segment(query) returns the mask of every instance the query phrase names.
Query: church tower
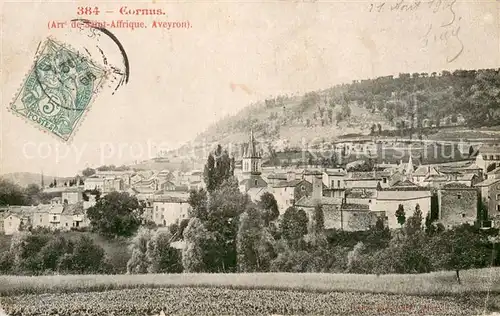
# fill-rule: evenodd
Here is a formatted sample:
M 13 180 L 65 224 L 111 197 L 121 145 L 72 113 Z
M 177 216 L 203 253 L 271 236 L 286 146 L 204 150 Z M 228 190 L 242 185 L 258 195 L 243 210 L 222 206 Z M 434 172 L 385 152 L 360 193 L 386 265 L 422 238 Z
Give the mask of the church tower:
M 239 183 L 240 191 L 245 193 L 252 188 L 262 188 L 267 187 L 267 182 L 262 179 L 261 174 L 261 163 L 262 157 L 260 152 L 258 151 L 253 133 L 251 130 L 250 136 L 250 140 L 247 146 L 244 151 L 242 159 L 242 174 L 244 179 Z
M 250 140 L 247 146 L 243 155 L 242 164 L 242 168 L 243 174 L 247 176 L 252 175 L 261 175 L 261 162 L 262 158 L 260 152 L 258 152 L 252 129 L 250 135 Z

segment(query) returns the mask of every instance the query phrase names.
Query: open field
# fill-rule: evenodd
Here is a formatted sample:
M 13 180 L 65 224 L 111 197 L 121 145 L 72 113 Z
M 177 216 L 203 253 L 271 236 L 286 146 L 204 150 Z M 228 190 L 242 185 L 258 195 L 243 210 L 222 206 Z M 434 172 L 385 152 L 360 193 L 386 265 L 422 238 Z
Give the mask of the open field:
M 323 292 L 346 291 L 353 292 L 417 295 L 445 295 L 493 292 L 500 293 L 500 268 L 490 268 L 461 271 L 462 286 L 455 281 L 455 272 L 435 272 L 427 274 L 383 275 L 330 274 L 316 273 L 258 273 L 236 274 L 156 274 L 134 275 L 81 275 L 39 276 L 35 277 L 25 276 L 0 276 L 0 296 L 32 293 L 86 292 L 119 289 L 171 287 L 224 287 L 238 289 L 266 289 Z
M 441 272 L 413 275 L 380 275 L 328 274 L 257 273 L 245 274 L 175 274 L 121 275 L 78 275 L 27 277 L 15 276 L 0 276 L 0 292 L 3 309 L 12 315 L 49 315 L 50 311 L 62 315 L 153 315 L 162 310 L 167 314 L 199 315 L 242 314 L 246 315 L 279 314 L 352 315 L 429 315 L 480 315 L 484 310 L 500 312 L 500 267 L 465 271 L 461 272 L 462 285 L 457 284 L 453 272 Z
M 218 288 L 164 288 L 162 289 L 133 289 L 98 292 L 58 294 L 26 295 L 5 298 L 2 303 L 6 312 L 12 315 L 108 315 L 158 315 L 162 310 L 165 315 L 330 315 L 482 315 L 483 306 L 470 304 L 452 297 L 426 297 L 382 294 L 333 292 L 327 293 L 317 293 L 290 291 L 260 290 L 241 290 Z

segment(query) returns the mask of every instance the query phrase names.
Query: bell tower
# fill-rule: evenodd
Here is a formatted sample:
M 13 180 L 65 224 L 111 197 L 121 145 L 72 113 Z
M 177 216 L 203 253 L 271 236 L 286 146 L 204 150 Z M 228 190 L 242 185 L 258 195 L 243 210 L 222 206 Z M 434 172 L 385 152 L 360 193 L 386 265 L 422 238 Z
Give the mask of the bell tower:
M 251 130 L 250 135 L 250 140 L 247 146 L 243 155 L 242 164 L 242 170 L 244 174 L 249 175 L 261 175 L 261 158 L 262 160 L 261 154 L 257 151 L 255 139 L 253 134 L 253 130 Z

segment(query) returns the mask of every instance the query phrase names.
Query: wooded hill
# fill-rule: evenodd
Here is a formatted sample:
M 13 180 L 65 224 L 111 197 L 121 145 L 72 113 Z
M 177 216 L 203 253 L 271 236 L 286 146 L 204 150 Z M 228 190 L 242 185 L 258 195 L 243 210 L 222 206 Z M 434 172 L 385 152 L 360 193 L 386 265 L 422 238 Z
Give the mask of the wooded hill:
M 317 138 L 334 139 L 346 134 L 368 134 L 381 131 L 411 130 L 417 135 L 421 128 L 441 128 L 445 126 L 466 126 L 474 128 L 500 124 L 500 78 L 499 69 L 483 69 L 479 70 L 461 70 L 426 73 L 402 73 L 397 76 L 388 76 L 337 85 L 329 89 L 307 93 L 301 96 L 293 95 L 284 95 L 273 97 L 247 107 L 235 115 L 222 119 L 197 137 L 197 141 L 217 142 L 222 144 L 246 142 L 251 128 L 262 141 L 284 140 L 292 146 Z

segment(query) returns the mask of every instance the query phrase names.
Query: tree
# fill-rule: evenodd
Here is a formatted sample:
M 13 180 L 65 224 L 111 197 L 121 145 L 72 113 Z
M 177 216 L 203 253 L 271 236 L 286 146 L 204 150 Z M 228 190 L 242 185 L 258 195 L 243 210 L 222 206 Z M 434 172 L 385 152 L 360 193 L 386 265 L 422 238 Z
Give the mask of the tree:
M 42 267 L 43 271 L 57 271 L 59 261 L 62 256 L 67 253 L 72 253 L 74 245 L 70 240 L 66 240 L 64 237 L 56 235 L 44 246 L 40 249 L 39 256 L 41 257 Z
M 500 92 L 498 88 L 500 84 L 500 78 L 498 71 L 492 70 L 484 71 L 478 73 L 470 90 L 471 90 L 470 103 L 473 105 L 465 108 L 469 111 L 465 112 L 469 122 L 473 125 L 481 125 L 485 124 L 492 125 L 497 124 L 500 120 Z
M 260 270 L 260 265 L 258 252 L 257 250 L 261 235 L 261 229 L 263 226 L 263 221 L 258 211 L 254 208 L 248 208 L 240 217 L 240 222 L 237 237 L 237 254 L 238 270 L 241 272 L 252 272 Z
M 144 210 L 144 206 L 134 196 L 130 196 L 127 192 L 111 192 L 98 200 L 95 206 L 90 207 L 87 211 L 87 213 L 92 229 L 105 236 L 113 237 L 122 236 L 128 237 L 133 235 L 139 227 L 142 221 L 142 215 Z
M 215 168 L 215 159 L 212 153 L 210 153 L 207 159 L 207 163 L 205 164 L 204 175 L 204 181 L 207 189 L 210 193 L 214 191 L 216 187 L 217 183 L 217 176 Z
M 82 171 L 82 175 L 85 177 L 89 177 L 95 174 L 96 172 L 96 170 L 88 167 Z
M 465 224 L 447 231 L 443 232 L 439 238 L 433 238 L 430 245 L 430 255 L 433 266 L 437 269 L 454 270 L 456 273 L 456 280 L 461 285 L 460 270 L 483 267 L 487 265 L 491 250 L 487 246 L 488 242 L 485 238 L 481 236 L 477 229 L 467 224 Z
M 78 273 L 97 273 L 101 271 L 105 263 L 105 253 L 103 248 L 93 242 L 91 238 L 83 234 L 79 239 L 74 246 L 73 252 L 71 254 L 71 260 L 72 264 L 71 268 L 71 272 Z
M 191 207 L 189 217 L 195 217 L 201 220 L 206 220 L 208 215 L 207 206 L 208 200 L 207 191 L 201 188 L 197 190 L 191 190 L 189 195 L 188 202 Z
M 406 218 L 406 214 L 404 208 L 405 207 L 401 204 L 399 204 L 398 208 L 395 214 L 396 217 L 399 224 L 402 226 L 405 224 Z
M 417 204 L 414 211 L 413 215 L 406 220 L 406 223 L 405 227 L 407 235 L 411 236 L 412 235 L 421 230 L 422 226 L 422 213 L 420 209 L 420 205 L 418 204 Z
M 34 234 L 30 232 L 22 232 L 22 233 L 15 235 L 11 241 L 10 250 L 12 252 L 14 259 L 14 270 L 16 274 L 38 274 L 42 272 L 43 266 L 39 253 L 42 248 L 50 241 L 51 237 L 49 234 Z
M 262 194 L 260 200 L 258 204 L 259 208 L 263 209 L 264 214 L 263 219 L 264 217 L 264 222 L 266 226 L 272 221 L 276 220 L 279 216 L 279 211 L 276 199 L 275 199 L 274 195 L 268 192 L 264 192 L 266 193 Z
M 129 249 L 131 254 L 130 258 L 127 263 L 127 273 L 132 274 L 143 274 L 147 272 L 150 264 L 149 259 L 146 253 L 148 249 L 148 244 L 151 239 L 152 233 L 149 229 L 145 228 L 140 228 L 135 235 L 131 240 L 129 245 Z
M 29 184 L 23 191 L 24 200 L 23 203 L 25 205 L 34 205 L 45 204 L 49 202 L 51 196 L 48 194 L 44 193 L 42 189 L 36 184 Z
M 314 209 L 314 212 L 312 216 L 310 225 L 311 227 L 310 232 L 314 234 L 319 234 L 323 232 L 324 230 L 324 214 L 322 206 L 319 204 L 317 204 Z
M 235 271 L 237 268 L 237 261 L 236 242 L 238 227 L 239 216 L 245 211 L 251 202 L 249 196 L 241 193 L 238 187 L 238 182 L 234 177 L 224 182 L 210 197 L 208 204 L 208 214 L 207 219 L 204 224 L 208 231 L 212 233 L 213 237 L 209 246 L 212 255 L 206 257 L 207 259 L 206 263 L 211 272 L 222 272 Z
M 0 205 L 23 205 L 25 197 L 22 190 L 20 186 L 16 184 L 11 181 L 4 179 L 0 179 Z
M 227 150 L 223 150 L 219 144 L 214 153 L 210 153 L 207 159 L 204 169 L 204 181 L 206 185 L 208 193 L 211 193 L 221 186 L 223 182 L 227 180 L 234 175 L 234 159 L 230 158 Z
M 308 220 L 307 215 L 304 210 L 296 208 L 292 206 L 285 211 L 281 225 L 282 236 L 290 243 L 295 244 L 300 240 L 307 234 Z
M 182 263 L 179 251 L 171 246 L 172 236 L 168 230 L 157 230 L 152 235 L 147 245 L 146 255 L 149 263 L 148 272 L 151 273 L 177 273 L 182 272 Z
M 354 247 L 348 254 L 347 259 L 347 271 L 350 272 L 364 272 L 362 268 L 362 255 L 366 248 L 363 242 L 358 242 Z
M 205 262 L 204 249 L 208 241 L 212 239 L 211 235 L 204 226 L 201 220 L 197 218 L 191 218 L 188 225 L 184 231 L 184 236 L 185 246 L 182 252 L 182 264 L 185 272 L 205 272 L 207 269 Z

